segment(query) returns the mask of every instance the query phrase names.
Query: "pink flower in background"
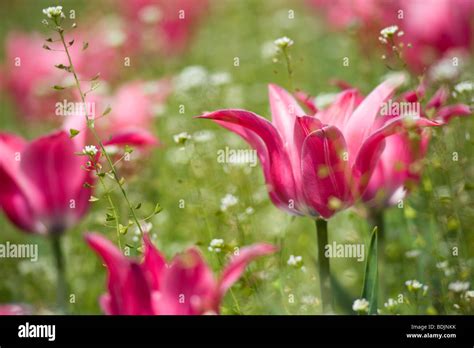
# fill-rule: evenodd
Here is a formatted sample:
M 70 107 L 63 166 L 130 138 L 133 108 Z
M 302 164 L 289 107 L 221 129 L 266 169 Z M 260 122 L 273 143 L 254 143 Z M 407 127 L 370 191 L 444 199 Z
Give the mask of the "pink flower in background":
M 0 207 L 13 224 L 26 232 L 41 234 L 59 234 L 76 224 L 87 211 L 91 192 L 90 188 L 83 187 L 86 182 L 92 184 L 90 173 L 81 168 L 86 162 L 85 156 L 79 156 L 74 153 L 82 151 L 84 138 L 81 134 L 71 140 L 66 130 L 60 130 L 28 142 L 19 136 L 9 133 L 0 133 L 0 180 L 2 184 L 0 188 Z
M 182 53 L 187 46 L 195 28 L 207 12 L 209 5 L 208 0 L 176 0 L 172 1 L 164 0 L 121 0 L 121 6 L 124 17 L 129 21 L 128 27 L 133 31 L 132 35 L 137 40 L 141 40 L 141 44 L 145 49 L 156 48 L 164 55 L 168 56 Z
M 145 247 L 143 261 L 139 263 L 124 256 L 110 241 L 98 234 L 87 234 L 86 239 L 89 244 L 102 258 L 108 270 L 108 293 L 102 296 L 100 300 L 101 306 L 105 313 L 111 315 L 182 315 L 215 314 L 219 313 L 219 306 L 227 290 L 240 278 L 248 263 L 261 256 L 267 255 L 275 252 L 276 248 L 268 244 L 256 244 L 241 249 L 238 256 L 233 256 L 219 278 L 215 279 L 214 275 L 196 248 L 189 248 L 185 253 L 175 256 L 169 264 L 151 242 L 147 234 L 143 235 Z
M 31 314 L 29 309 L 26 306 L 17 304 L 2 304 L 4 305 L 0 305 L 0 315 L 26 315 Z
M 137 81 L 129 82 L 120 86 L 115 93 L 111 95 L 99 92 L 89 95 L 86 102 L 93 106 L 93 111 L 95 115 L 91 115 L 91 110 L 88 110 L 88 117 L 95 117 L 95 127 L 105 146 L 118 145 L 116 146 L 125 145 L 135 146 L 139 148 L 145 148 L 151 146 L 155 146 L 159 144 L 157 137 L 152 132 L 154 117 L 163 107 L 166 100 L 172 91 L 171 83 L 169 79 L 163 79 L 154 81 Z M 111 109 L 110 113 L 100 116 L 109 106 Z M 74 118 L 85 118 L 83 114 L 71 116 Z M 87 128 L 84 123 L 83 129 Z M 95 141 L 91 137 L 91 142 Z
M 422 161 L 427 153 L 430 137 L 430 133 L 418 127 L 408 131 L 394 134 L 386 138 L 385 143 L 385 147 L 381 155 L 362 199 L 371 207 L 377 209 L 381 209 L 387 206 L 395 204 L 406 195 L 407 191 L 411 189 L 419 180 L 422 172 Z M 467 105 L 460 104 L 444 106 L 448 98 L 448 90 L 442 87 L 435 94 L 427 104 L 425 109 L 434 115 L 433 118 L 439 125 L 447 124 L 454 116 L 467 116 L 473 114 Z M 419 99 L 423 98 L 425 92 L 423 88 L 419 88 L 417 93 L 409 93 L 405 94 L 405 101 L 412 103 L 419 103 Z
M 67 73 L 54 67 L 55 64 L 67 64 L 67 58 L 63 52 L 49 51 L 43 48 L 45 42 L 41 35 L 35 33 L 31 34 L 15 32 L 10 32 L 6 39 L 6 58 L 2 70 L 2 86 L 9 94 L 19 109 L 19 113 L 22 117 L 31 118 L 43 118 L 52 116 L 55 112 L 55 103 L 57 102 L 59 93 L 52 88 L 53 85 L 61 85 L 64 80 L 67 76 Z
M 327 109 L 318 111 L 312 116 L 308 116 L 289 93 L 274 84 L 269 86 L 269 95 L 272 117 L 272 122 L 251 112 L 243 110 L 221 110 L 199 116 L 211 120 L 239 135 L 256 149 L 262 166 L 270 197 L 277 207 L 294 214 L 316 216 L 328 218 L 338 211 L 348 207 L 364 193 L 382 151 L 386 137 L 403 130 L 405 120 L 411 116 L 403 115 L 379 117 L 379 110 L 403 81 L 402 77 L 398 76 L 382 83 L 364 99 L 356 89 L 344 90 Z M 415 121 L 423 125 L 433 123 L 426 119 Z
M 339 30 L 354 25 L 359 31 L 359 38 L 365 47 L 374 45 L 381 29 L 393 25 L 397 25 L 404 35 L 397 39 L 406 44 L 410 43 L 413 47 L 404 49 L 405 58 L 410 68 L 416 72 L 420 72 L 440 59 L 455 52 L 468 54 L 472 52 L 474 25 L 471 19 L 474 15 L 474 2 L 470 0 L 387 0 L 383 1 L 371 0 L 309 0 L 308 3 L 323 13 L 331 24 Z

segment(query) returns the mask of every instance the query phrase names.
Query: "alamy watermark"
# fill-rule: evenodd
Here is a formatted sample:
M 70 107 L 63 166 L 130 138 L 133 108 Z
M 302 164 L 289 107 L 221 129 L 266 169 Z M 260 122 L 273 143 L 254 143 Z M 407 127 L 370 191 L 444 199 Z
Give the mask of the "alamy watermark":
M 10 243 L 8 240 L 5 244 L 0 244 L 0 258 L 17 258 L 30 259 L 30 261 L 35 262 L 38 260 L 38 244 L 20 244 Z
M 420 115 L 421 109 L 420 103 L 416 102 L 409 102 L 403 101 L 399 102 L 395 101 L 395 102 L 390 99 L 386 102 L 382 104 L 382 106 L 380 110 L 380 114 L 384 116 L 393 115 L 409 115 L 416 116 Z
M 224 149 L 219 149 L 217 152 L 217 163 L 223 163 L 241 165 L 247 164 L 251 167 L 255 167 L 257 164 L 257 154 L 256 150 L 250 149 L 232 149 L 226 146 Z
M 95 102 L 69 102 L 65 99 L 61 102 L 57 102 L 55 105 L 55 114 L 58 116 L 82 116 L 86 115 L 90 118 L 95 117 Z
M 340 244 L 334 241 L 332 244 L 325 245 L 325 254 L 324 254 L 326 258 L 357 258 L 357 262 L 362 262 L 365 258 L 365 244 Z

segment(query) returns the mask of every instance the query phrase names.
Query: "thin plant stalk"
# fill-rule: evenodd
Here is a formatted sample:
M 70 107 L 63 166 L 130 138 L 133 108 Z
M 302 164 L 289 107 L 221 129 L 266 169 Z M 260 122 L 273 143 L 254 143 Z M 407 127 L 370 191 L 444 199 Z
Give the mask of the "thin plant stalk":
M 67 313 L 67 284 L 65 272 L 65 264 L 62 246 L 61 234 L 52 234 L 51 239 L 51 244 L 54 257 L 55 261 L 55 265 L 57 273 L 57 305 L 59 309 L 63 313 Z
M 327 221 L 323 219 L 316 219 L 315 224 L 316 224 L 316 228 L 318 247 L 318 268 L 320 283 L 320 290 L 323 313 L 327 313 L 331 311 L 331 292 L 330 269 L 329 259 L 325 255 L 325 247 L 328 243 L 328 230 Z

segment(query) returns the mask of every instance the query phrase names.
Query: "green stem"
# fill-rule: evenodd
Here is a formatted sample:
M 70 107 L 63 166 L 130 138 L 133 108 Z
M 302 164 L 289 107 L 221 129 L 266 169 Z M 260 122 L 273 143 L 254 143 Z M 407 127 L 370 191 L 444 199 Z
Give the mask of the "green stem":
M 61 234 L 54 234 L 51 236 L 52 248 L 53 253 L 55 260 L 55 264 L 57 272 L 57 303 L 58 307 L 62 313 L 67 313 L 67 283 L 65 275 L 65 265 L 61 242 Z
M 106 159 L 111 169 L 112 174 L 121 191 L 128 206 L 134 221 L 136 224 L 142 236 L 143 236 L 143 231 L 140 223 L 137 217 L 135 210 L 132 205 L 124 188 L 122 182 L 119 177 L 113 162 L 111 159 L 97 133 L 94 128 L 94 126 L 86 113 L 87 126 L 93 135 Z M 80 83 L 76 72 L 62 31 L 59 31 L 60 38 L 68 58 L 69 66 L 70 70 L 74 77 L 75 83 L 81 98 L 82 103 L 85 105 L 85 95 L 82 91 Z
M 287 53 L 287 48 L 283 48 L 282 51 L 283 55 L 285 58 L 287 69 L 288 74 L 289 78 L 289 83 L 290 91 L 293 92 L 294 92 L 293 78 L 293 70 L 291 64 L 291 59 L 288 52 Z
M 331 291 L 330 272 L 330 268 L 329 259 L 325 255 L 325 247 L 328 243 L 328 232 L 327 221 L 323 219 L 316 219 L 316 227 L 318 247 L 318 261 L 320 284 L 321 299 L 323 311 L 323 313 L 327 313 L 331 311 Z

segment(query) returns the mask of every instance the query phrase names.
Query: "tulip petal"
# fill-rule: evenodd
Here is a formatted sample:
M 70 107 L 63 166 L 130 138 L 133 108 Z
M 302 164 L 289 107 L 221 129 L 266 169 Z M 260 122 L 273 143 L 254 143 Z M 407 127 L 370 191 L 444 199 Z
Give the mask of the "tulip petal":
M 195 249 L 191 248 L 184 253 L 176 256 L 171 263 L 170 267 L 166 269 L 161 286 L 161 293 L 155 304 L 160 314 L 167 315 L 191 315 L 202 314 L 208 310 L 218 311 L 218 297 L 216 284 L 212 272 L 202 258 L 201 254 Z
M 292 95 L 282 88 L 271 83 L 268 88 L 270 105 L 272 117 L 272 122 L 279 133 L 283 141 L 285 147 L 293 145 L 293 130 L 296 119 L 296 116 L 301 116 L 306 114 L 299 105 Z
M 151 133 L 143 129 L 134 128 L 112 135 L 108 140 L 104 142 L 104 146 L 116 145 L 121 146 L 127 145 L 141 147 L 154 146 L 158 146 L 159 142 L 157 138 Z
M 257 152 L 262 166 L 270 197 L 275 205 L 293 214 L 300 214 L 296 210 L 289 207 L 290 201 L 297 201 L 295 184 L 291 164 L 287 154 L 284 150 L 281 138 L 274 126 L 266 119 L 251 112 L 243 110 L 229 109 L 231 110 L 220 110 L 199 116 L 199 118 L 211 119 L 225 128 L 239 135 L 253 147 Z
M 63 130 L 37 139 L 28 145 L 22 154 L 21 169 L 29 180 L 42 194 L 45 200 L 45 204 L 44 209 L 41 213 L 53 220 L 50 228 L 57 229 L 63 229 L 67 227 L 70 216 L 75 216 L 75 205 L 71 205 L 71 200 L 75 201 L 88 173 L 81 168 L 85 161 L 84 158 L 75 154 L 75 145 L 69 137 Z
M 326 126 L 309 134 L 305 140 L 302 151 L 301 164 L 306 200 L 310 206 L 314 209 L 313 216 L 319 214 L 325 218 L 329 218 L 338 210 L 343 208 L 347 202 L 351 201 L 351 195 L 350 188 L 348 184 L 348 164 L 343 157 L 347 150 L 344 138 L 341 132 L 335 126 Z
M 101 303 L 108 314 L 117 315 L 154 315 L 151 304 L 151 292 L 144 275 L 139 265 L 135 262 L 126 258 L 110 241 L 98 234 L 87 234 L 85 237 L 87 242 L 91 247 L 103 260 L 108 270 L 108 292 L 107 296 L 101 299 Z
M 462 116 L 468 116 L 473 114 L 474 113 L 470 110 L 469 106 L 462 104 L 454 104 L 456 105 L 451 105 L 443 107 L 439 109 L 436 115 L 436 121 L 443 123 L 448 123 L 453 117 Z
M 360 194 L 364 193 L 374 170 L 380 158 L 385 145 L 385 139 L 389 136 L 398 133 L 405 132 L 407 126 L 419 127 L 440 126 L 441 124 L 422 117 L 413 119 L 411 116 L 397 116 L 399 117 L 388 118 L 388 120 L 385 124 L 366 139 L 362 145 L 355 159 L 355 162 L 352 169 L 354 184 Z
M 396 77 L 388 79 L 375 88 L 359 105 L 352 114 L 343 131 L 350 153 L 350 157 L 351 165 L 353 162 L 353 156 L 351 155 L 357 154 L 364 141 L 370 133 L 376 118 L 383 103 L 392 95 L 396 88 L 402 84 L 404 80 L 403 75 L 397 75 Z
M 148 233 L 145 233 L 143 238 L 145 247 L 144 258 L 143 262 L 141 265 L 143 271 L 147 278 L 152 290 L 159 291 L 160 287 L 160 283 L 163 271 L 166 267 L 166 263 L 165 259 L 153 244 L 150 238 Z
M 348 89 L 339 93 L 333 103 L 327 108 L 319 112 L 315 116 L 320 119 L 322 123 L 335 126 L 343 132 L 349 119 L 354 111 L 361 102 L 363 98 L 359 92 L 355 89 Z
M 435 93 L 431 99 L 428 102 L 426 106 L 427 109 L 432 108 L 438 109 L 439 108 L 446 102 L 449 96 L 449 91 L 444 87 L 440 87 Z
M 220 278 L 218 285 L 220 295 L 222 298 L 229 288 L 240 278 L 248 264 L 257 258 L 274 253 L 279 249 L 270 244 L 263 243 L 259 243 L 246 247 L 242 248 L 237 256 L 233 256 L 229 263 L 225 268 Z
M 309 111 L 311 111 L 313 114 L 319 111 L 314 101 L 314 98 L 312 97 L 308 94 L 300 91 L 300 92 L 295 93 L 295 97 L 307 107 Z

